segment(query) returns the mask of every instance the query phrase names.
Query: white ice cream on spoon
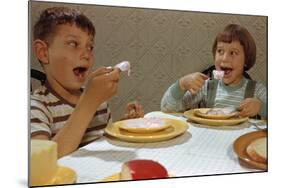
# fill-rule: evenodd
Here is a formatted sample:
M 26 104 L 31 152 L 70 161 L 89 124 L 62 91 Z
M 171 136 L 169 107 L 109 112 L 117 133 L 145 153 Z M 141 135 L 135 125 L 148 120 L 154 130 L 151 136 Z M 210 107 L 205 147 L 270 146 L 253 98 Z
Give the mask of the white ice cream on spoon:
M 123 61 L 119 63 L 114 66 L 114 67 L 119 69 L 119 70 L 123 72 L 127 71 L 128 72 L 128 76 L 130 76 L 131 69 L 130 62 L 126 61 Z M 78 76 L 81 77 L 80 74 L 79 70 L 74 70 L 74 74 L 78 77 Z M 82 88 L 86 88 L 85 87 L 87 80 L 86 80 L 84 84 L 80 87 Z M 109 67 L 105 67 L 108 69 L 112 69 L 112 68 L 110 65 Z
M 220 70 L 213 70 L 214 79 L 221 80 L 223 79 L 224 75 L 224 71 Z
M 115 67 L 119 69 L 121 70 L 119 71 L 125 72 L 123 71 L 128 71 L 128 76 L 130 76 L 131 69 L 130 62 L 126 61 L 123 61 L 114 66 Z

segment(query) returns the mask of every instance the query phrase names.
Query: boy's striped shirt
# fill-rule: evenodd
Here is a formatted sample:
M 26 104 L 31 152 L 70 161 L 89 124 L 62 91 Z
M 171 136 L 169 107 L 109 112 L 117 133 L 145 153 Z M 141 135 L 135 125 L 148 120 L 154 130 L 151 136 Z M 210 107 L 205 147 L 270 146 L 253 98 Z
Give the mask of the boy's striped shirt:
M 38 87 L 31 96 L 30 115 L 31 137 L 37 135 L 43 134 L 49 137 L 50 139 L 55 136 L 58 131 L 62 128 L 74 110 L 75 105 L 71 104 L 58 95 L 48 84 Z M 103 133 L 104 129 L 111 120 L 111 115 L 110 110 L 106 102 L 100 105 L 97 110 L 82 139 L 80 146 L 84 145 L 100 137 Z

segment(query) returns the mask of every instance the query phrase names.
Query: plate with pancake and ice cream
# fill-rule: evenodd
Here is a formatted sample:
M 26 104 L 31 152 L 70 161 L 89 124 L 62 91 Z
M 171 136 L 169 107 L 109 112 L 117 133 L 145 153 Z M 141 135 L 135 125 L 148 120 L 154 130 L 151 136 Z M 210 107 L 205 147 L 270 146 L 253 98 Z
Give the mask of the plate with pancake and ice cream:
M 148 117 L 146 118 L 141 118 L 124 120 L 116 122 L 111 124 L 106 127 L 105 132 L 108 135 L 124 141 L 145 143 L 162 141 L 170 139 L 180 135 L 184 133 L 188 128 L 188 123 L 180 120 L 164 118 L 154 117 Z
M 236 154 L 240 160 L 244 162 L 244 165 L 248 165 L 251 167 L 263 170 L 267 170 L 267 132 L 265 131 L 255 131 L 243 135 L 236 139 L 233 144 L 233 149 Z
M 227 107 L 223 108 L 202 108 L 194 109 L 184 112 L 184 116 L 188 118 L 188 120 L 190 120 L 200 124 L 208 125 L 213 126 L 225 126 L 236 125 L 247 121 L 249 117 L 240 117 L 235 109 L 231 107 Z

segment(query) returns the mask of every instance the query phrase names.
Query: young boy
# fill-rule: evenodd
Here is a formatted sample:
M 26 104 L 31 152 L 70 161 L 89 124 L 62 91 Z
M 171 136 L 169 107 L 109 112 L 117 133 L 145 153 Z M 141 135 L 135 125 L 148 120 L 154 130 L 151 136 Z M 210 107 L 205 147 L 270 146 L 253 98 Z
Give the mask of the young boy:
M 184 111 L 193 108 L 197 108 L 199 104 L 203 107 L 223 107 L 232 106 L 239 110 L 241 116 L 247 116 L 252 117 L 258 114 L 266 118 L 267 116 L 267 98 L 266 100 L 267 92 L 265 87 L 262 83 L 253 81 L 245 78 L 243 75 L 244 71 L 248 71 L 255 63 L 256 57 L 256 47 L 254 39 L 245 28 L 235 24 L 231 24 L 226 26 L 223 32 L 218 34 L 213 45 L 213 54 L 216 70 L 220 71 L 224 71 L 224 75 L 221 81 L 208 80 L 208 76 L 198 72 L 189 74 L 182 77 L 167 89 L 161 101 L 161 110 L 167 112 Z
M 44 10 L 34 27 L 33 40 L 32 46 L 35 55 L 40 62 L 46 75 L 46 83 L 35 91 L 31 97 L 31 139 L 50 139 L 58 143 L 58 156 L 61 157 L 77 149 L 79 145 L 84 145 L 98 138 L 103 132 L 103 130 L 111 120 L 110 110 L 106 101 L 114 95 L 117 91 L 119 76 L 119 69 L 101 67 L 92 73 L 93 61 L 93 54 L 95 30 L 94 26 L 90 20 L 84 15 L 79 12 L 72 9 L 61 7 L 55 7 Z M 131 104 L 127 106 L 125 118 L 135 118 L 143 116 L 143 111 L 141 106 L 136 104 Z M 80 90 L 82 85 L 85 85 L 84 91 Z

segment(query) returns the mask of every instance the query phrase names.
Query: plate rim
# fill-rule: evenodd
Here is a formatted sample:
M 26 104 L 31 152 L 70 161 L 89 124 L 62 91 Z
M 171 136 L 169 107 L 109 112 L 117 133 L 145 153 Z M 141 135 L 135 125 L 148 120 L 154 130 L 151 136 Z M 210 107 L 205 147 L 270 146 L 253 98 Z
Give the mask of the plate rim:
M 264 131 L 260 130 L 258 131 L 253 131 L 242 135 L 235 139 L 235 140 L 232 145 L 233 150 L 237 157 L 241 160 L 245 162 L 252 167 L 263 170 L 267 170 L 268 168 L 268 163 L 263 163 L 257 162 L 253 160 L 247 155 L 246 150 L 247 146 L 253 141 L 256 139 L 266 137 L 268 138 L 267 133 Z M 248 144 L 243 144 L 242 147 L 243 153 L 246 157 L 240 155 L 239 149 L 236 149 L 241 147 L 240 144 L 240 143 L 245 141 L 246 139 L 247 143 Z M 250 138 L 246 138 L 249 137 L 253 136 L 255 137 L 251 139 Z M 239 145 L 240 147 L 237 146 Z M 268 153 L 267 154 L 268 156 Z
M 114 173 L 111 175 L 105 177 L 101 180 L 102 182 L 115 181 L 121 181 L 120 178 L 121 172 L 118 172 Z
M 197 118 L 194 114 L 194 110 L 198 109 L 197 107 L 196 109 L 192 109 L 184 112 L 184 116 L 191 120 L 203 124 L 200 122 L 204 121 L 203 125 L 204 124 L 211 126 L 231 126 L 245 122 L 250 118 L 246 117 L 242 117 L 238 119 L 210 119 L 198 117 Z
M 74 169 L 71 168 L 66 166 L 57 165 L 57 169 L 53 178 L 49 181 L 39 185 L 35 184 L 32 184 L 30 181 L 30 186 L 34 187 L 41 186 L 49 186 L 64 185 L 68 185 L 75 184 L 77 180 L 77 174 Z
M 168 140 L 184 133 L 189 127 L 189 123 L 184 121 L 166 118 L 162 118 L 170 121 L 178 122 L 178 124 L 172 124 L 171 127 L 173 127 L 175 130 L 175 127 L 179 129 L 176 131 L 174 131 L 165 135 L 155 135 L 154 136 L 152 131 L 151 133 L 152 135 L 143 135 L 139 137 L 129 136 L 118 133 L 112 131 L 111 127 L 115 125 L 116 127 L 116 123 L 120 123 L 120 121 L 113 123 L 105 128 L 105 133 L 118 139 L 127 141 L 132 142 L 142 143 L 157 142 L 161 141 Z
M 102 182 L 118 181 L 137 181 L 135 180 L 121 180 L 121 171 L 119 172 L 113 173 L 113 174 L 103 178 L 101 181 Z M 151 180 L 155 179 L 155 180 L 160 179 L 165 179 L 172 178 L 175 176 L 170 174 L 170 173 L 168 173 L 169 177 L 165 178 L 150 178 L 152 179 Z M 150 179 L 143 179 L 144 180 L 150 180 Z M 138 180 L 142 180 L 142 179 L 138 179 Z

